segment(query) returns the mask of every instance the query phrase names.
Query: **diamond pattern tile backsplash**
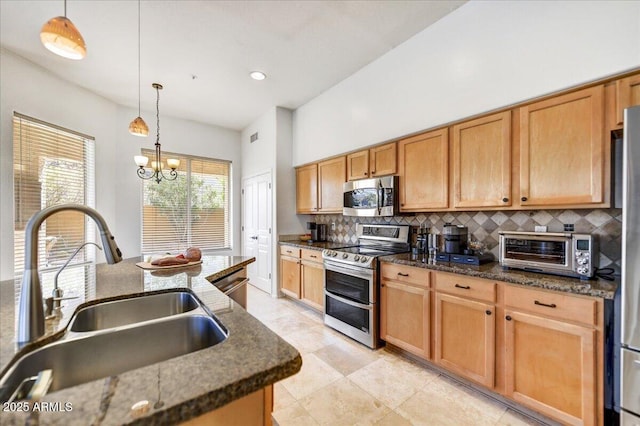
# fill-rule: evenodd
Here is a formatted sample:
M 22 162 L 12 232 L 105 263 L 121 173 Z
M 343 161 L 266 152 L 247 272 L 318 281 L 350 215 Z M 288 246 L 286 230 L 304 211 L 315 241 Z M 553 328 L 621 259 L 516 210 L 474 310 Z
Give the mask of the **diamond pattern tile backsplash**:
M 613 266 L 619 268 L 621 259 L 622 209 L 600 209 L 586 210 L 578 209 L 574 210 L 493 211 L 422 213 L 412 216 L 408 215 L 377 218 L 354 217 L 338 215 L 317 215 L 310 217 L 309 221 L 327 224 L 328 240 L 338 242 L 353 243 L 357 242 L 356 223 L 397 224 L 417 226 L 424 224 L 431 228 L 432 233 L 441 234 L 445 223 L 468 226 L 469 238 L 481 242 L 498 260 L 499 231 L 533 231 L 536 225 L 547 226 L 548 232 L 562 232 L 565 225 L 574 224 L 574 232 L 593 234 L 598 242 L 600 254 L 599 267 Z M 335 229 L 331 230 L 334 223 Z

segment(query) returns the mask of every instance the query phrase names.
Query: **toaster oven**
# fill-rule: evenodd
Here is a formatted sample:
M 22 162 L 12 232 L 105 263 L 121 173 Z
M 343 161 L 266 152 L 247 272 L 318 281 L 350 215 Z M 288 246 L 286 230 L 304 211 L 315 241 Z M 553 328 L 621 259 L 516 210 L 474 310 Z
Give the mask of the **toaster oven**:
M 592 278 L 596 268 L 597 254 L 593 238 L 590 234 L 538 232 L 514 232 L 500 231 L 500 248 L 499 262 L 504 267 L 525 270 L 535 272 L 562 275 L 586 279 Z

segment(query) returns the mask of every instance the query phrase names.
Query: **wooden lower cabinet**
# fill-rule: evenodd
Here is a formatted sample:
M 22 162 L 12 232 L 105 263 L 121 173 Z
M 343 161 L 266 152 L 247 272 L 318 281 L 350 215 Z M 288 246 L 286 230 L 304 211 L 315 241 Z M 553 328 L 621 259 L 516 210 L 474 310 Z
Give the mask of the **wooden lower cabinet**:
M 435 356 L 434 361 L 449 370 L 490 388 L 494 388 L 495 370 L 495 309 L 494 305 L 436 292 L 435 335 Z
M 274 423 L 272 422 L 273 402 L 273 385 L 268 386 L 217 409 L 180 424 L 182 426 L 213 426 L 217 425 L 232 426 L 270 426 Z
M 430 358 L 430 295 L 428 289 L 394 282 L 386 281 L 381 284 L 380 328 L 380 334 L 382 339 L 405 350 L 426 359 Z
M 597 398 L 596 369 L 597 352 L 596 329 L 577 325 L 511 310 L 505 310 L 505 344 L 506 396 L 523 405 L 570 425 L 594 425 L 599 423 L 596 407 Z
M 301 274 L 300 267 L 300 259 L 281 255 L 280 262 L 281 291 L 287 295 L 299 299 L 301 291 L 300 286 L 300 278 Z
M 324 312 L 324 268 L 322 264 L 302 260 L 301 265 L 301 300 L 316 309 Z

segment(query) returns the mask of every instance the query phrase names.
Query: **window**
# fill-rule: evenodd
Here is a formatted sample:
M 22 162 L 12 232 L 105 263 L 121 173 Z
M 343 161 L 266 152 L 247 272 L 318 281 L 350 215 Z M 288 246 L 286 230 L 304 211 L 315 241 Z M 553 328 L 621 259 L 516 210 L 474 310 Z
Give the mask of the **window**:
M 55 205 L 69 203 L 95 206 L 94 185 L 95 142 L 93 137 L 84 135 L 16 113 L 14 113 L 13 126 L 14 158 L 14 276 L 21 277 L 24 267 L 25 226 L 36 211 Z M 42 276 L 43 294 L 49 295 L 53 286 L 53 275 L 82 243 L 95 240 L 95 226 L 80 212 L 59 212 L 46 220 L 40 227 L 38 242 L 38 265 Z M 74 258 L 73 263 L 60 275 L 60 282 L 72 287 L 76 286 L 84 287 L 86 268 L 70 266 L 84 264 L 95 259 L 95 250 L 90 246 L 82 249 Z
M 229 192 L 231 169 L 231 163 L 227 161 L 165 153 L 165 158 L 176 158 L 180 160 L 177 179 L 173 181 L 162 180 L 159 184 L 152 179 L 143 181 L 142 253 L 147 253 L 183 250 L 192 245 L 204 250 L 229 249 L 231 245 L 230 238 L 230 213 Z M 153 159 L 156 153 L 151 150 L 142 150 L 142 154 Z

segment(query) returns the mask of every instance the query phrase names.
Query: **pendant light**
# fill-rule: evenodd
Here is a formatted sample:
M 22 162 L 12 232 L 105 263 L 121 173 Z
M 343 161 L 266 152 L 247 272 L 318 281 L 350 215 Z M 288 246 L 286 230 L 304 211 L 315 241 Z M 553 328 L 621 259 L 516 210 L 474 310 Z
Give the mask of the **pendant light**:
M 162 170 L 164 165 L 161 158 L 160 132 L 159 115 L 159 91 L 163 89 L 162 85 L 158 83 L 153 83 L 152 87 L 156 89 L 157 95 L 156 107 L 157 111 L 157 136 L 155 146 L 155 159 L 151 163 L 151 171 L 150 175 L 145 168 L 149 161 L 148 157 L 140 155 L 133 158 L 138 167 L 137 174 L 141 179 L 154 179 L 159 184 L 162 179 L 169 180 L 174 180 L 177 178 L 177 174 L 176 170 L 180 163 L 179 159 L 167 159 L 167 165 L 171 170 L 169 173 L 169 177 L 165 176 Z
M 149 132 L 148 126 L 142 118 L 140 111 L 140 55 L 141 50 L 140 45 L 141 41 L 140 30 L 140 0 L 138 0 L 138 116 L 130 123 L 129 128 L 129 132 L 133 135 L 143 137 L 147 137 Z
M 86 46 L 83 38 L 73 23 L 66 17 L 67 13 L 66 0 L 64 0 L 64 16 L 55 17 L 46 22 L 41 29 L 40 37 L 41 41 L 46 48 L 57 55 L 70 59 L 77 60 L 83 59 L 86 55 Z

